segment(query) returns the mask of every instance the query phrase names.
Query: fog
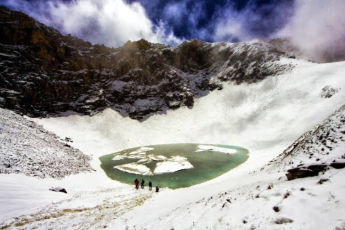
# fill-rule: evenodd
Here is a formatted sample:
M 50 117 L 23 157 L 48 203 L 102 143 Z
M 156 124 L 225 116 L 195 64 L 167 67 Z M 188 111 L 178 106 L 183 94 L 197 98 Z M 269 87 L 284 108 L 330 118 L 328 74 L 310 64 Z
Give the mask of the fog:
M 290 37 L 294 45 L 298 47 L 304 56 L 314 61 L 322 62 L 342 60 L 345 60 L 345 1 L 341 0 L 331 0 L 327 1 L 319 0 L 297 0 L 295 6 L 294 15 L 287 26 L 277 35 L 282 36 L 286 36 Z

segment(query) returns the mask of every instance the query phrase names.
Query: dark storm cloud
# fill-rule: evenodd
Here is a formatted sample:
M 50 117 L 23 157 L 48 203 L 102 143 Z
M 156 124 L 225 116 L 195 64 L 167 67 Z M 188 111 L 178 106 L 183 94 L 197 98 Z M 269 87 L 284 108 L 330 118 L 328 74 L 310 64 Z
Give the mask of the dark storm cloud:
M 294 0 L 226 0 L 204 1 L 187 0 L 173 1 L 156 1 L 140 0 L 141 4 L 144 6 L 148 13 L 149 18 L 154 22 L 161 20 L 172 26 L 174 34 L 178 37 L 188 39 L 196 38 L 208 41 L 227 40 L 238 40 L 256 37 L 268 37 L 273 33 L 285 26 L 292 14 Z M 226 28 L 229 26 L 234 28 Z

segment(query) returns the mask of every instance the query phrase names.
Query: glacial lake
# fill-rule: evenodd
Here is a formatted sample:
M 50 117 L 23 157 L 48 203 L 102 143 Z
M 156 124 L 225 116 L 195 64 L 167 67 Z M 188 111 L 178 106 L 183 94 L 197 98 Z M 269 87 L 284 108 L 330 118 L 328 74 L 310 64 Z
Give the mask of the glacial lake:
M 118 152 L 100 157 L 101 167 L 105 172 L 109 178 L 125 183 L 133 185 L 136 178 L 140 181 L 144 178 L 146 189 L 150 180 L 153 184 L 153 190 L 156 186 L 161 187 L 167 187 L 173 189 L 187 187 L 195 185 L 215 178 L 225 173 L 243 163 L 248 159 L 248 150 L 237 146 L 204 144 L 171 144 L 146 146 L 128 149 Z

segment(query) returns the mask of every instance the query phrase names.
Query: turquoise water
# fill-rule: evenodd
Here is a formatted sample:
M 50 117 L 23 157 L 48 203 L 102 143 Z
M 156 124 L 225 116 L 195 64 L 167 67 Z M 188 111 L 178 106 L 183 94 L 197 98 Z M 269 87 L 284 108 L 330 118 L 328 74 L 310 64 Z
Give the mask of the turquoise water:
M 139 147 L 125 150 L 100 157 L 101 167 L 105 172 L 109 178 L 122 182 L 134 185 L 134 181 L 136 178 L 140 181 L 144 178 L 146 187 L 149 181 L 153 182 L 153 187 L 157 186 L 162 187 L 168 187 L 173 189 L 187 187 L 213 179 L 225 173 L 243 163 L 248 159 L 248 150 L 237 146 L 219 145 L 213 145 L 207 144 L 207 146 L 212 146 L 230 149 L 234 149 L 238 152 L 231 154 L 207 150 L 208 151 L 195 152 L 200 144 L 186 144 L 176 144 L 160 145 L 144 146 L 154 149 L 145 153 L 137 154 L 129 154 L 141 148 Z M 131 163 L 136 163 L 143 158 L 149 157 L 150 156 L 163 156 L 167 158 L 167 160 L 177 156 L 184 157 L 194 168 L 181 170 L 176 172 L 153 175 L 139 175 L 122 171 L 113 167 Z M 140 164 L 145 166 L 153 173 L 158 164 L 163 161 L 151 160 Z M 124 159 L 118 160 L 111 160 L 115 157 L 124 157 Z

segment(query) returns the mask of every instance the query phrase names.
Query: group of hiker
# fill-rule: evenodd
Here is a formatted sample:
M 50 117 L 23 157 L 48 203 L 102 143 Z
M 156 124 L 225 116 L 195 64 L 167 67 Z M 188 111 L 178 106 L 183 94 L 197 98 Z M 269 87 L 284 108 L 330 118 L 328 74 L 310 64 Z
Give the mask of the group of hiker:
M 139 180 L 136 178 L 134 182 L 135 184 L 136 189 L 139 189 Z M 141 188 L 144 189 L 145 182 L 144 179 L 142 179 L 141 184 Z M 152 183 L 150 180 L 148 184 L 149 186 L 149 190 L 152 190 Z M 160 187 L 156 186 L 156 192 L 159 192 L 159 188 Z

